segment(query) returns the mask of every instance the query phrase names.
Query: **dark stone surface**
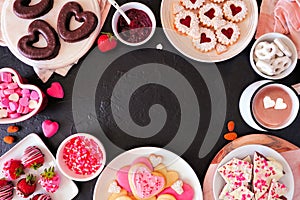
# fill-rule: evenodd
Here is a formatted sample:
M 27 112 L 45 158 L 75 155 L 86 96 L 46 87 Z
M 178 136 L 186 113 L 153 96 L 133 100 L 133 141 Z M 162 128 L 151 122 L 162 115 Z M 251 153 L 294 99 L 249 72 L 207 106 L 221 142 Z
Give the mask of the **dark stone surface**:
M 68 136 L 76 132 L 72 111 L 72 94 L 74 82 L 78 71 L 81 65 L 81 62 L 74 66 L 66 77 L 62 77 L 58 75 L 53 75 L 47 83 L 43 84 L 38 78 L 31 67 L 24 64 L 11 54 L 9 50 L 4 47 L 0 47 L 0 67 L 11 67 L 15 69 L 32 84 L 39 86 L 44 91 L 50 86 L 51 82 L 58 81 L 62 84 L 65 92 L 65 96 L 62 100 L 49 97 L 49 103 L 45 110 L 40 113 L 29 120 L 16 124 L 22 128 L 18 133 L 14 133 L 18 142 L 28 134 L 34 132 L 40 136 L 54 155 L 60 143 Z M 240 136 L 253 133 L 257 133 L 257 131 L 248 126 L 243 120 L 240 115 L 238 106 L 239 98 L 243 90 L 251 83 L 258 80 L 263 80 L 252 69 L 250 65 L 249 58 L 250 48 L 255 40 L 253 39 L 246 49 L 237 56 L 228 60 L 217 64 L 219 70 L 222 75 L 227 95 L 227 112 L 222 133 L 226 132 L 226 122 L 233 119 L 236 123 L 236 131 Z M 194 169 L 202 184 L 208 165 L 214 156 L 227 142 L 221 136 L 217 144 L 208 156 L 202 159 L 198 159 L 199 145 L 202 143 L 203 135 L 198 134 L 192 145 L 182 156 Z M 293 143 L 300 147 L 300 141 L 299 137 L 300 131 L 299 127 L 300 121 L 299 115 L 292 125 L 285 129 L 279 131 L 275 131 L 269 134 L 276 135 Z M 44 119 L 51 119 L 59 122 L 60 126 L 59 132 L 50 139 L 45 138 L 41 129 L 41 125 Z M 83 183 L 76 182 L 79 188 L 79 193 L 75 199 L 92 199 L 94 185 L 97 179 Z M 278 82 L 290 85 L 300 82 L 300 66 L 299 62 L 294 72 L 286 78 L 279 81 Z M 151 7 L 157 19 L 159 19 L 160 7 L 160 1 L 143 0 L 142 2 Z M 102 30 L 106 32 L 111 31 L 110 22 L 115 9 L 111 8 L 107 20 Z M 0 144 L 0 155 L 2 155 L 14 145 L 7 145 L 1 139 Z M 6 129 L 9 125 L 0 125 L 0 137 L 2 138 L 7 134 Z M 154 140 L 153 146 L 163 146 L 165 141 Z M 135 120 L 142 124 L 147 122 L 147 118 L 142 117 Z M 126 140 L 126 136 L 118 133 L 118 137 L 120 141 Z M 147 92 L 149 96 L 155 93 L 155 87 Z M 134 95 L 131 100 L 138 102 Z M 117 1 L 121 4 L 126 2 L 125 0 Z M 161 26 L 160 20 L 157 20 L 157 25 Z M 135 140 L 135 146 L 139 146 L 139 144 Z M 125 150 L 130 147 L 124 145 Z M 172 137 L 172 133 L 170 133 L 169 137 Z M 147 54 L 148 57 L 153 54 Z M 175 99 L 174 104 L 177 105 Z M 176 121 L 176 117 L 173 119 Z

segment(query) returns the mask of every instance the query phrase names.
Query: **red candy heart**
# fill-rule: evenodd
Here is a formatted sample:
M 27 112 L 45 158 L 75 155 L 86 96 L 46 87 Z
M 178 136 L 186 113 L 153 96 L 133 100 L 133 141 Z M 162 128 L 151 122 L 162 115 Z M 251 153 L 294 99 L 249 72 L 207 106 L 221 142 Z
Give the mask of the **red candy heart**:
M 212 7 L 210 10 L 203 14 L 205 15 L 211 19 L 212 19 L 216 16 L 214 16 L 215 11 Z
M 211 42 L 211 39 L 205 36 L 207 35 L 204 33 L 202 33 L 201 36 L 200 43 L 206 43 Z
M 58 130 L 59 128 L 59 124 L 57 122 L 53 122 L 50 120 L 46 120 L 44 121 L 43 121 L 42 125 L 42 129 L 45 136 L 48 138 L 52 137 Z
M 180 23 L 188 27 L 190 27 L 191 17 L 190 16 L 186 16 L 186 18 L 182 19 L 180 19 Z
M 222 29 L 221 32 L 229 39 L 232 37 L 233 33 L 234 32 L 232 28 L 227 28 L 229 29 Z
M 230 8 L 232 12 L 233 17 L 234 16 L 243 10 L 242 9 L 242 8 L 238 6 L 236 7 L 233 3 L 232 5 L 231 3 Z
M 64 91 L 60 83 L 58 82 L 53 82 L 51 85 L 51 87 L 47 89 L 47 94 L 52 97 L 57 98 L 63 98 L 64 96 Z

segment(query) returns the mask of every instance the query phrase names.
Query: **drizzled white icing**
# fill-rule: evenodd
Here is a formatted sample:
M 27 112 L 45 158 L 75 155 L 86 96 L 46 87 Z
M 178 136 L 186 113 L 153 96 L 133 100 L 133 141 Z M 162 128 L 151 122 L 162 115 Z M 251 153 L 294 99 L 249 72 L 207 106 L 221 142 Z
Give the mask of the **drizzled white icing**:
M 30 167 L 31 166 L 27 166 L 34 163 L 34 161 L 44 157 L 44 156 L 39 148 L 35 146 L 30 146 L 26 148 L 24 152 L 22 159 L 21 157 L 22 164 L 26 167 Z
M 13 196 L 13 186 L 11 182 L 8 182 L 8 184 L 4 186 L 0 187 L 0 199 L 3 200 L 12 200 Z
M 45 194 L 40 194 L 36 195 L 39 197 L 35 200 L 51 200 L 51 197 L 49 195 Z

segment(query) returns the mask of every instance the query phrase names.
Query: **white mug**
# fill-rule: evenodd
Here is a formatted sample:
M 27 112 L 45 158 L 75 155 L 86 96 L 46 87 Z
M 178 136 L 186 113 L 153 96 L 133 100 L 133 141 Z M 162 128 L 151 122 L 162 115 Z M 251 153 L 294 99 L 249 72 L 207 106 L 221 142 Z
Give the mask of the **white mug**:
M 240 113 L 245 122 L 250 126 L 255 129 L 260 131 L 275 130 L 279 130 L 288 127 L 296 118 L 298 114 L 299 108 L 299 100 L 297 95 L 295 91 L 291 88 L 285 85 L 268 80 L 261 80 L 253 83 L 246 88 L 243 92 L 240 98 L 239 105 Z M 285 98 L 281 98 L 277 97 L 272 97 L 272 95 L 276 90 L 281 91 L 282 95 L 285 94 Z M 300 84 L 292 86 L 295 90 L 300 89 Z M 272 115 L 278 114 L 277 118 Z

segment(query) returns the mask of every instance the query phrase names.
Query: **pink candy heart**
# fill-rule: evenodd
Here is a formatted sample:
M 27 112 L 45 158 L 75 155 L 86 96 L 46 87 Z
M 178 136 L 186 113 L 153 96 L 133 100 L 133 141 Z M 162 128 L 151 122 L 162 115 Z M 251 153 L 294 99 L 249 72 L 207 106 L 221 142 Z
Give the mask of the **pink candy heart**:
M 45 136 L 48 138 L 52 137 L 58 130 L 59 128 L 59 124 L 57 122 L 53 122 L 50 120 L 46 120 L 44 121 L 43 121 L 42 125 L 42 129 Z
M 63 98 L 64 96 L 64 91 L 60 83 L 58 82 L 53 82 L 50 87 L 50 88 L 47 89 L 47 94 L 52 97 L 57 98 Z

